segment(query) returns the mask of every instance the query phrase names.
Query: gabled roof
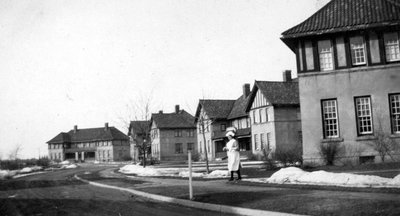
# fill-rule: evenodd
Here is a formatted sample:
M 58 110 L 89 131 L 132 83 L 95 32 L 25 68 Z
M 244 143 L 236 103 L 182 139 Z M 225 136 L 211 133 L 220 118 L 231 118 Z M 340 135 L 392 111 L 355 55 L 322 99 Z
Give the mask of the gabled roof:
M 247 113 L 250 110 L 255 97 L 258 90 L 260 90 L 268 102 L 274 106 L 299 106 L 300 102 L 299 101 L 299 91 L 298 82 L 283 82 L 261 81 L 255 81 L 251 94 L 250 94 L 246 109 Z
M 46 143 L 51 144 L 58 143 L 70 143 L 83 142 L 100 141 L 123 140 L 129 140 L 129 137 L 114 127 L 108 127 L 107 131 L 104 127 L 101 128 L 97 128 L 79 129 L 75 132 L 74 130 L 71 130 L 67 133 L 63 132 L 59 134 L 55 137 Z
M 132 130 L 137 134 L 144 134 L 148 132 L 150 128 L 150 121 L 131 121 L 129 127 L 128 135 L 131 135 Z
M 156 113 L 152 114 L 151 120 L 151 124 L 154 121 L 157 126 L 157 128 L 162 129 L 184 128 L 196 128 L 194 121 L 194 117 L 190 114 L 184 110 L 181 110 L 177 113 Z
M 282 33 L 283 38 L 320 34 L 333 32 L 348 31 L 359 29 L 366 29 L 371 27 L 375 27 L 393 25 L 400 25 L 400 0 L 332 0 L 305 21 Z
M 210 119 L 227 119 L 232 109 L 235 102 L 235 100 L 199 100 L 199 103 L 196 112 L 196 117 L 197 119 L 200 115 L 201 109 L 203 108 Z
M 248 96 L 242 95 L 237 99 L 233 105 L 232 110 L 231 110 L 229 115 L 228 116 L 228 120 L 237 118 L 244 117 L 248 115 L 246 112 L 246 106 L 248 101 L 250 97 Z

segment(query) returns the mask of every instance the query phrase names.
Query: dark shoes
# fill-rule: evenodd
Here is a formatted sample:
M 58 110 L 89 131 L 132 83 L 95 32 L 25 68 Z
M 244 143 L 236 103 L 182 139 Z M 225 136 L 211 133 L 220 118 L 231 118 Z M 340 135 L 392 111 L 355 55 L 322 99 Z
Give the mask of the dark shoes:
M 235 179 L 231 178 L 227 181 L 233 181 Z

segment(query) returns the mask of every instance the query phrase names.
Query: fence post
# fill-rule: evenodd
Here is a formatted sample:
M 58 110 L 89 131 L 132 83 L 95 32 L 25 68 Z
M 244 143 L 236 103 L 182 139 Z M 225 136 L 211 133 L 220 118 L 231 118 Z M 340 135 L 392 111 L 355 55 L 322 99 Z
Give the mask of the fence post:
M 193 195 L 192 180 L 192 164 L 191 155 L 191 151 L 188 151 L 188 156 L 189 172 L 189 195 L 190 200 L 193 200 Z

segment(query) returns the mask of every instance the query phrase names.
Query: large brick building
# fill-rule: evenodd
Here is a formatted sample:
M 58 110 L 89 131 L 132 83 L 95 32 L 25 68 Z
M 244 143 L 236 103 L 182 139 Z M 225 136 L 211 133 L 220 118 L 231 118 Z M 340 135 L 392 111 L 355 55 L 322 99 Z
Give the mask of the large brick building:
M 76 126 L 68 132 L 62 132 L 49 141 L 47 142 L 48 146 L 49 156 L 50 160 L 65 160 L 88 161 L 94 161 L 94 160 L 102 162 L 109 161 L 117 161 L 129 158 L 130 147 L 129 144 L 129 137 L 124 134 L 115 127 L 109 127 L 107 122 L 105 126 L 100 128 L 90 128 L 80 129 Z
M 333 0 L 305 21 L 282 33 L 282 39 L 296 55 L 299 82 L 303 140 L 303 158 L 305 163 L 322 163 L 323 159 L 319 150 L 321 146 L 326 144 L 343 146 L 344 152 L 341 159 L 348 159 L 361 162 L 370 161 L 380 161 L 379 155 L 374 146 L 381 133 L 386 134 L 389 139 L 399 142 L 400 138 L 400 27 L 400 0 Z

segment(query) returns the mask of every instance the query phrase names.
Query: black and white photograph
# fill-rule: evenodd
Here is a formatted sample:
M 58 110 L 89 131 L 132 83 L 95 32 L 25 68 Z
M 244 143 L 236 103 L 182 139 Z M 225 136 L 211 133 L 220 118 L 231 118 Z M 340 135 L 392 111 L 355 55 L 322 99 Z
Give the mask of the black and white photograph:
M 81 216 L 179 216 L 244 215 L 248 216 L 313 215 L 400 215 L 400 0 L 17 0 L 0 0 L 0 216 Z

